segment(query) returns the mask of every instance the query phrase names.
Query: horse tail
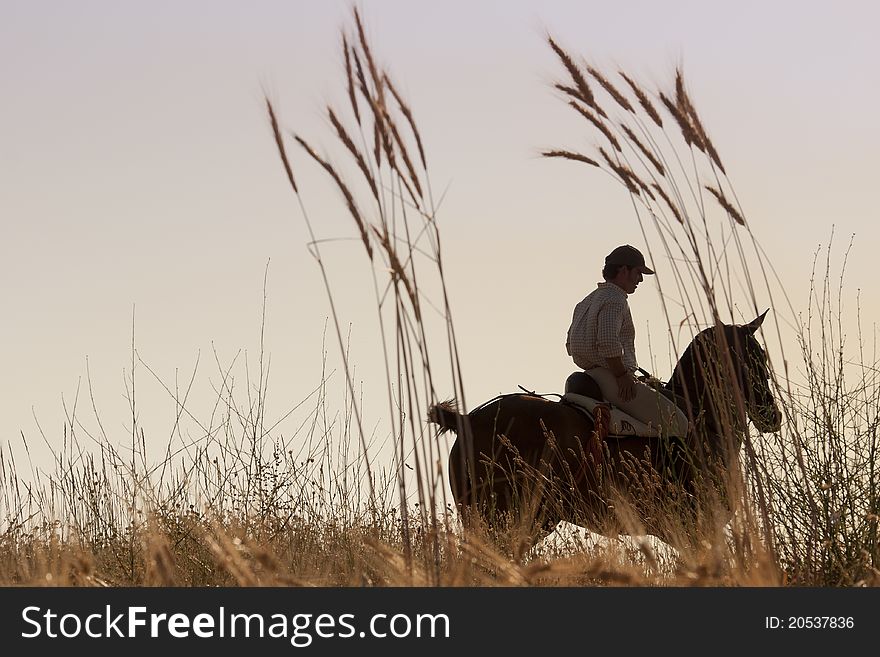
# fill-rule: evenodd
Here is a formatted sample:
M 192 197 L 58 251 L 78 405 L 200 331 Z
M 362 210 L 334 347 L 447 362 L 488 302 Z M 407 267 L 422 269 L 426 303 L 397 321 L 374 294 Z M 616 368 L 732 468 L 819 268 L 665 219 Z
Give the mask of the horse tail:
M 450 431 L 457 433 L 461 430 L 467 417 L 458 412 L 456 408 L 456 404 L 454 399 L 450 399 L 430 406 L 428 410 L 428 421 L 439 426 L 441 434 Z

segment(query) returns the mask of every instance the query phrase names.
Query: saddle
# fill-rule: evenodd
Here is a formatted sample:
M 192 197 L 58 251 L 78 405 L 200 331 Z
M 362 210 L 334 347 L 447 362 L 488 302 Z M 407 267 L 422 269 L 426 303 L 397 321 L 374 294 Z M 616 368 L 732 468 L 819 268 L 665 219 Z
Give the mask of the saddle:
M 593 378 L 583 371 L 578 371 L 571 374 L 566 381 L 562 398 L 562 402 L 583 410 L 593 421 L 607 422 L 607 431 L 600 430 L 600 434 L 619 436 L 660 437 L 659 429 L 643 422 L 626 413 L 622 410 L 609 404 L 604 398 L 600 388 Z

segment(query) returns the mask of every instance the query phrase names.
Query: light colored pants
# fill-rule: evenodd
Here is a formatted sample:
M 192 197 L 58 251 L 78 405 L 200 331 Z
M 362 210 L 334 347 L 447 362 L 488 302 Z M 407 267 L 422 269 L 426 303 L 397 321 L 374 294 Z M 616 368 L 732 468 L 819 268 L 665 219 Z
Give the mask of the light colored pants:
M 632 399 L 624 401 L 619 398 L 617 381 L 615 376 L 608 368 L 596 367 L 586 371 L 598 384 L 606 400 L 626 413 L 643 422 L 654 427 L 659 427 L 664 435 L 670 436 L 686 437 L 688 429 L 688 419 L 685 413 L 666 397 L 651 387 L 637 380 L 634 387 L 635 393 Z

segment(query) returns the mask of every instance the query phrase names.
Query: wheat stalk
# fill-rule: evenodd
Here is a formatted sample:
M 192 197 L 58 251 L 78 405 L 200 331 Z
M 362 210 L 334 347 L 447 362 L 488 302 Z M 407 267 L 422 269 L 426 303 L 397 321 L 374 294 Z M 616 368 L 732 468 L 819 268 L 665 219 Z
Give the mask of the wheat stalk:
M 391 139 L 388 134 L 387 118 L 387 114 L 382 105 L 369 93 L 369 89 L 362 81 L 360 87 L 362 94 L 367 101 L 374 119 L 374 154 L 378 163 L 380 159 L 380 144 L 392 169 L 397 170 L 396 160 Z
M 354 144 L 344 127 L 334 113 L 332 108 L 328 107 L 328 113 L 330 120 L 342 142 L 354 158 L 358 166 L 365 178 L 376 200 L 379 201 L 379 192 L 375 181 L 362 155 Z
M 353 217 L 359 229 L 363 243 L 371 261 L 373 257 L 372 245 L 370 243 L 365 223 L 358 209 L 352 194 L 342 179 L 330 163 L 321 158 L 306 141 L 297 135 L 293 135 L 295 139 L 311 157 L 323 167 L 333 179 L 336 183 L 343 195 L 349 210 Z
M 573 60 L 552 38 L 548 36 L 548 41 L 551 47 L 557 55 L 562 63 L 569 73 L 578 91 L 577 98 L 604 116 L 604 112 L 598 107 L 591 89 L 585 77 Z
M 659 114 L 642 89 L 623 71 L 619 71 L 619 73 L 628 84 L 633 91 L 642 107 L 657 126 L 662 128 L 663 124 L 662 119 Z
M 642 143 L 631 129 L 627 126 L 622 124 L 621 126 L 622 130 L 626 133 L 628 138 L 632 141 L 659 172 L 661 176 L 665 176 L 665 170 L 662 164 L 652 152 Z
M 403 160 L 410 177 L 410 179 L 418 194 L 419 198 L 423 198 L 421 187 L 407 149 L 400 134 L 394 122 L 386 111 L 385 119 L 393 137 L 398 147 L 398 150 Z M 396 169 L 402 177 L 403 173 Z
M 618 104 L 626 110 L 634 114 L 634 109 L 630 102 L 613 86 L 611 82 L 604 77 L 600 71 L 589 65 L 588 64 L 587 70 Z
M 679 224 L 684 225 L 684 220 L 675 204 L 671 200 L 670 198 L 658 183 L 652 183 L 652 187 L 657 191 L 666 203 L 672 212 Z
M 416 142 L 417 148 L 423 168 L 427 170 L 426 159 L 421 138 L 412 113 L 409 107 L 398 93 L 387 74 L 385 74 L 383 78 L 389 89 L 396 100 L 401 111 L 408 122 Z
M 543 157 L 560 158 L 578 161 L 594 166 L 598 167 L 600 166 L 598 162 L 582 154 L 574 152 L 562 150 L 554 150 L 550 151 L 541 152 Z
M 624 166 L 613 160 L 605 150 L 606 149 L 600 147 L 599 151 L 610 168 L 616 173 L 627 188 L 632 194 L 639 196 L 640 194 L 639 187 L 634 182 L 632 172 L 630 171 Z
M 266 103 L 269 115 L 274 138 L 288 179 L 295 193 L 299 193 L 297 187 L 282 138 L 274 110 L 270 101 L 266 97 Z
M 728 200 L 720 190 L 708 185 L 704 185 L 705 189 L 709 191 L 715 197 L 718 202 L 738 224 L 745 225 L 745 221 L 743 216 L 739 212 Z
M 690 122 L 706 151 L 710 157 L 723 173 L 726 173 L 718 154 L 707 134 L 692 102 L 685 89 L 682 71 L 678 68 L 676 71 L 676 101 L 677 105 L 684 115 L 690 118 Z
M 619 142 L 610 131 L 601 119 L 594 115 L 586 108 L 577 103 L 577 102 L 573 100 L 568 103 L 572 107 L 592 123 L 595 127 L 601 131 L 618 152 L 622 152 Z
M 372 78 L 380 107 L 384 108 L 385 104 L 383 88 L 376 64 L 367 40 L 364 28 L 357 8 L 353 8 L 353 12 L 354 16 L 361 48 L 365 56 L 370 74 Z
M 678 124 L 687 145 L 695 145 L 699 150 L 704 151 L 704 147 L 700 139 L 686 114 L 682 113 L 681 109 L 674 103 L 661 91 L 659 94 L 661 100 Z
M 359 126 L 361 125 L 360 114 L 356 98 L 351 60 L 351 54 L 350 49 L 345 32 L 343 31 L 342 36 L 347 85 L 347 90 L 350 102 L 354 115 Z
M 555 83 L 554 87 L 568 96 L 577 100 L 583 101 L 580 92 L 576 88 L 566 85 L 559 83 Z

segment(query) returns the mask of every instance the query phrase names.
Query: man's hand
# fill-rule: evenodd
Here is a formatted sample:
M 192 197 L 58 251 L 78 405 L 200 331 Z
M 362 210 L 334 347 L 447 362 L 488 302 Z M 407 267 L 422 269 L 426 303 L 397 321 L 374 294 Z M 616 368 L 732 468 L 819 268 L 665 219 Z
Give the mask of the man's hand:
M 652 388 L 657 389 L 661 388 L 663 385 L 662 381 L 653 376 L 647 375 L 646 376 L 636 377 L 636 380 L 639 381 Z
M 634 398 L 636 390 L 635 388 L 636 382 L 633 373 L 627 370 L 621 375 L 616 377 L 619 398 L 624 402 L 629 401 Z

